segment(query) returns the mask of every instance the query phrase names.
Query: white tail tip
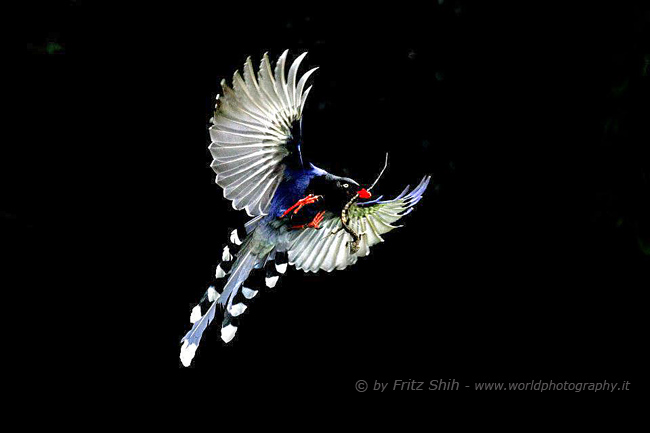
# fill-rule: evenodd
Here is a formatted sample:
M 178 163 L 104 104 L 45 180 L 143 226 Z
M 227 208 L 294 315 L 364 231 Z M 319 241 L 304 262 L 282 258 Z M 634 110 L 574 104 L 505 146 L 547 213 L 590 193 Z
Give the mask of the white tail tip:
M 232 254 L 231 254 L 228 246 L 225 246 L 222 253 L 222 261 L 230 262 L 233 258 Z
M 221 329 L 221 336 L 222 340 L 226 343 L 230 342 L 234 337 L 236 333 L 237 329 L 237 327 L 236 327 L 231 324 L 230 324 Z
M 249 288 L 243 287 L 242 289 L 242 293 L 246 299 L 252 299 L 258 292 L 257 290 L 253 290 Z
M 213 302 L 220 296 L 219 292 L 217 292 L 213 286 L 210 286 L 208 289 L 208 300 L 209 302 Z
M 191 363 L 194 357 L 195 353 L 197 349 L 197 344 L 188 345 L 188 341 L 184 341 L 183 345 L 180 352 L 180 358 L 183 366 L 188 367 Z
M 243 313 L 247 308 L 248 307 L 244 304 L 240 302 L 230 307 L 229 312 L 233 317 L 236 317 Z
M 192 310 L 190 317 L 190 322 L 193 323 L 197 322 L 202 316 L 200 305 L 196 305 Z
M 241 245 L 242 243 L 237 233 L 237 229 L 234 229 L 231 233 L 230 240 L 233 244 L 237 245 Z

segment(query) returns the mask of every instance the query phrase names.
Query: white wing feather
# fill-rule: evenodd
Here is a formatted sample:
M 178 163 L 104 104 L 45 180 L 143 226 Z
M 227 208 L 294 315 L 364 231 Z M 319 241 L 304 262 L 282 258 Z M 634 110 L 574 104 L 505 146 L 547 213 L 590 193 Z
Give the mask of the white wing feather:
M 430 176 L 426 176 L 412 192 L 408 193 L 408 187 L 395 199 L 383 201 L 377 200 L 372 202 L 358 204 L 357 209 L 351 208 L 351 217 L 348 224 L 361 236 L 359 250 L 352 255 L 348 243 L 352 241 L 352 236 L 342 228 L 341 217 L 328 211 L 319 230 L 311 229 L 304 229 L 295 233 L 288 250 L 289 264 L 306 272 L 316 272 L 320 270 L 330 272 L 336 269 L 340 270 L 356 263 L 357 259 L 368 255 L 371 247 L 383 241 L 382 235 L 398 227 L 392 224 L 411 211 L 413 206 L 420 200 L 430 181 Z
M 224 79 L 221 83 L 224 94 L 217 97 L 217 105 L 210 130 L 211 144 L 209 148 L 213 158 L 211 166 L 216 174 L 216 183 L 223 188 L 225 198 L 232 200 L 233 207 L 238 210 L 245 209 L 249 216 L 265 215 L 285 170 L 283 160 L 290 153 L 286 146 L 291 134 L 291 125 L 300 119 L 309 89 L 303 92 L 306 80 L 317 68 L 307 71 L 296 84 L 298 68 L 306 53 L 296 58 L 289 69 L 289 75 L 285 78 L 285 67 L 288 50 L 278 58 L 273 74 L 267 53 L 263 57 L 256 78 L 250 57 L 245 62 L 242 77 L 237 70 L 233 77 L 233 88 L 229 87 Z

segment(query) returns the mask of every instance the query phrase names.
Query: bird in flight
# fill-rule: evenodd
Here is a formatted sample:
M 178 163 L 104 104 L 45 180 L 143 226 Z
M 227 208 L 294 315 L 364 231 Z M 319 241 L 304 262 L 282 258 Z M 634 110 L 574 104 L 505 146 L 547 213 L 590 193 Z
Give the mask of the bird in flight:
M 317 68 L 313 68 L 298 78 L 299 65 L 307 53 L 297 56 L 285 76 L 286 50 L 278 59 L 273 69 L 266 53 L 256 75 L 249 56 L 243 68 L 243 76 L 235 72 L 231 87 L 222 79 L 223 95 L 218 95 L 210 132 L 211 142 L 209 149 L 213 158 L 211 166 L 216 173 L 216 181 L 235 210 L 245 210 L 251 219 L 241 228 L 232 230 L 222 253 L 222 260 L 217 267 L 214 280 L 191 313 L 192 328 L 181 340 L 180 360 L 185 367 L 190 365 L 205 330 L 218 313 L 222 314 L 221 337 L 226 344 L 234 338 L 240 318 L 259 289 L 250 285 L 247 280 L 253 271 L 264 273 L 264 285 L 273 288 L 289 264 L 305 272 L 331 271 L 352 265 L 361 257 L 367 256 L 372 246 L 383 241 L 382 235 L 396 228 L 393 223 L 412 211 L 413 206 L 420 200 L 431 178 L 426 175 L 412 191 L 408 186 L 394 199 L 382 200 L 382 195 L 371 200 L 373 185 L 365 188 L 351 178 L 334 175 L 302 159 L 302 115 L 311 86 L 305 89 L 308 79 Z

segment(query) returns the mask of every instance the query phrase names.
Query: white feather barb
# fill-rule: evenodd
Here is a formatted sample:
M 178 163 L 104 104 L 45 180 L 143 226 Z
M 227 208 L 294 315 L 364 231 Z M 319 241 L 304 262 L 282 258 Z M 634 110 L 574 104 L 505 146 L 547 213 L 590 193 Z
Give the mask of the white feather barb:
M 212 142 L 209 148 L 214 160 L 211 166 L 215 172 L 217 184 L 223 188 L 225 198 L 231 200 L 235 210 L 245 209 L 249 216 L 265 215 L 284 172 L 283 160 L 290 152 L 286 145 L 291 136 L 291 126 L 300 119 L 309 90 L 303 92 L 307 79 L 317 68 L 311 69 L 298 79 L 298 69 L 307 52 L 300 55 L 292 62 L 287 75 L 285 69 L 288 51 L 284 51 L 273 67 L 266 53 L 262 58 L 259 69 L 256 74 L 249 57 L 244 64 L 243 77 L 237 72 L 233 75 L 232 88 L 222 80 L 223 96 L 219 97 L 210 132 Z

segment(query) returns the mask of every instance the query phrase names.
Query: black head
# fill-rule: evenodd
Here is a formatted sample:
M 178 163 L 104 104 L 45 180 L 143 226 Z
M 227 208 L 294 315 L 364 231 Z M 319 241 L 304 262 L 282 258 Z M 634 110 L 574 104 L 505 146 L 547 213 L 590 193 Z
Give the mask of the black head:
M 350 198 L 359 190 L 360 186 L 357 182 L 350 178 L 346 177 L 340 177 L 332 175 L 332 181 L 337 189 L 342 192 L 346 194 L 346 196 Z
M 329 174 L 328 178 L 328 182 L 331 186 L 329 196 L 324 197 L 338 209 L 342 209 L 356 194 L 362 199 L 366 199 L 370 197 L 370 193 L 360 186 L 359 183 L 352 179 L 347 177 L 341 177 Z
M 322 174 L 313 178 L 310 183 L 309 188 L 309 193 L 322 196 L 321 204 L 325 208 L 334 212 L 339 212 L 343 207 L 360 189 L 358 182 L 350 178 L 345 177 L 341 177 L 322 171 Z

